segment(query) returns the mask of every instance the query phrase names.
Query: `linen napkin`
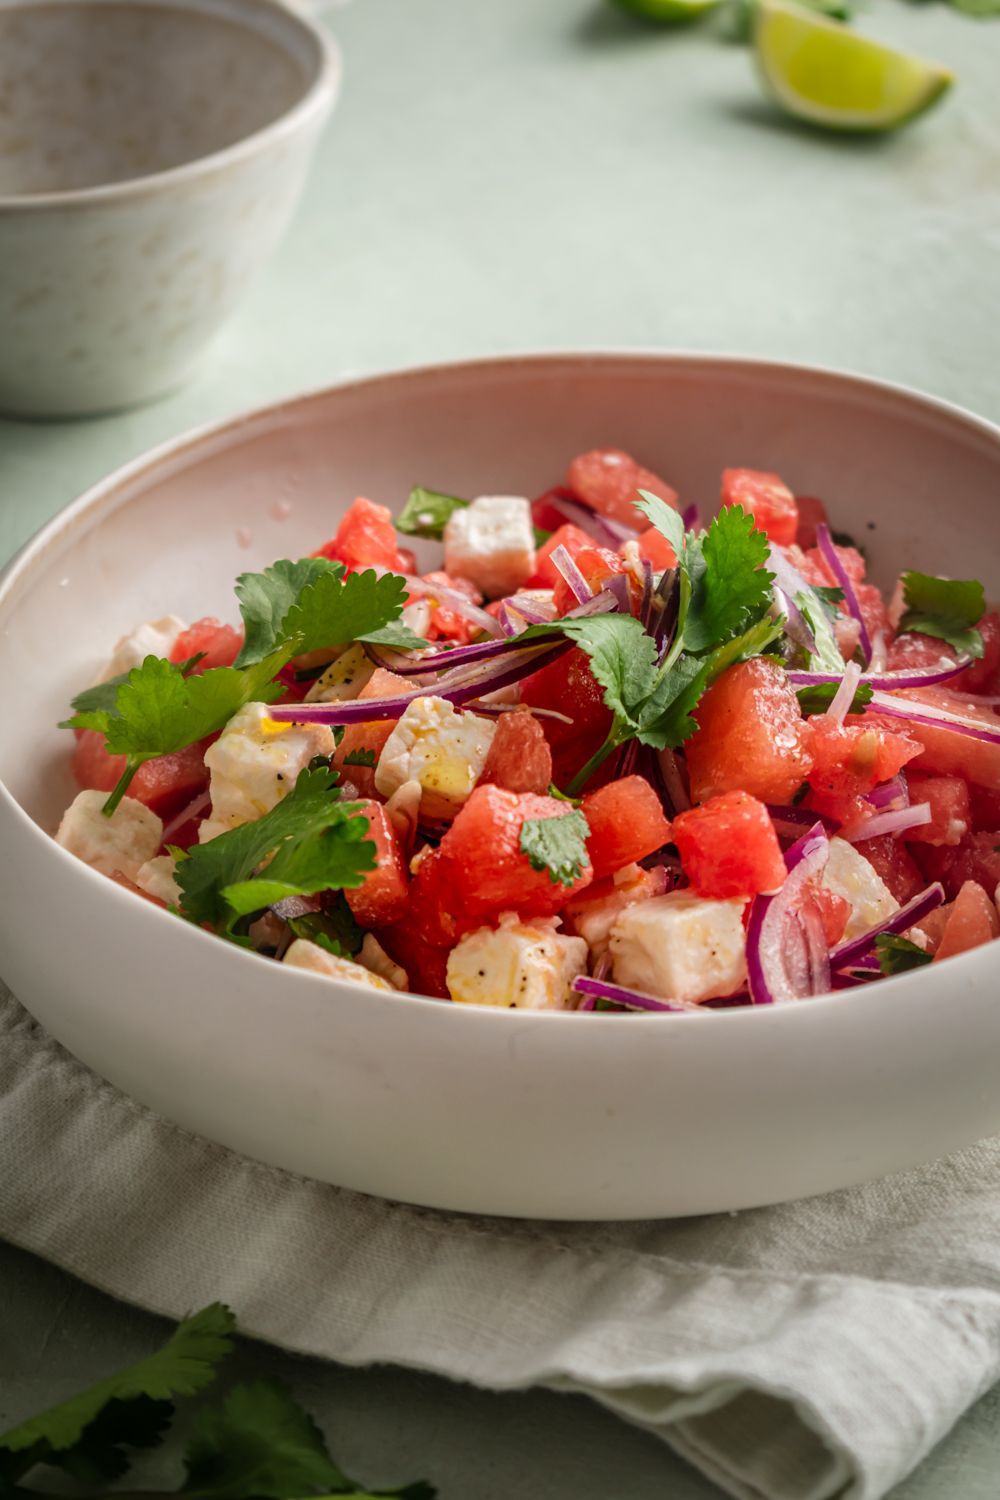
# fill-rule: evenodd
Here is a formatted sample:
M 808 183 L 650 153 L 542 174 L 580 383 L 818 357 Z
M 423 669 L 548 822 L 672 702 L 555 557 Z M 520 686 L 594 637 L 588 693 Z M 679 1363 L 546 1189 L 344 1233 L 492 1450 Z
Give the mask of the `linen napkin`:
M 44 1034 L 5 990 L 0 989 L 0 1235 L 128 1302 L 175 1317 L 218 1297 L 236 1308 L 243 1331 L 280 1346 L 351 1365 L 395 1362 L 497 1390 L 540 1386 L 586 1393 L 627 1420 L 653 1431 L 736 1500 L 877 1500 L 913 1468 L 970 1404 L 1000 1377 L 1000 1140 L 982 1143 L 942 1162 L 853 1190 L 772 1208 L 687 1220 L 601 1225 L 492 1220 L 420 1210 L 323 1185 L 237 1156 L 160 1119 L 101 1080 Z

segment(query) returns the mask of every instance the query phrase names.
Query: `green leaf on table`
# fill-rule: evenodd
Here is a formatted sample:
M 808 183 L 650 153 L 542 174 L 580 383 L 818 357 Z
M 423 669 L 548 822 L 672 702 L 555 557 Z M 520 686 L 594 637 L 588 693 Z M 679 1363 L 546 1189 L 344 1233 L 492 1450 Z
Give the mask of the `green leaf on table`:
M 396 520 L 397 530 L 407 535 L 441 541 L 447 521 L 456 510 L 467 508 L 470 502 L 465 499 L 448 495 L 416 485 L 411 491 L 403 511 Z
M 185 1457 L 187 1474 L 180 1492 L 191 1500 L 276 1500 L 325 1492 L 352 1494 L 354 1487 L 329 1456 L 324 1438 L 314 1422 L 285 1388 L 276 1382 L 264 1381 L 230 1389 L 220 1407 L 204 1408 L 196 1415 Z
M 986 608 L 983 585 L 975 580 L 959 580 L 940 578 L 909 570 L 902 575 L 905 611 L 899 625 L 899 630 L 919 632 L 945 641 L 958 652 L 977 659 L 983 656 L 983 641 L 980 632 L 974 628 L 981 620 Z
M 574 808 L 559 816 L 539 819 L 526 819 L 522 825 L 520 837 L 520 848 L 536 871 L 547 871 L 552 884 L 572 885 L 580 876 L 583 862 L 586 857 L 586 842 L 590 829 L 585 816 L 579 809 Z

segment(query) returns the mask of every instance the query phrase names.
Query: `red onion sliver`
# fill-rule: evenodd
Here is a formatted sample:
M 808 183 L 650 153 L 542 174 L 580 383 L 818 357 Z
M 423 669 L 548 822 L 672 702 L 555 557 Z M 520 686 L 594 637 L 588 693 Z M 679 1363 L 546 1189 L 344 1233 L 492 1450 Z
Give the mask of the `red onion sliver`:
M 210 793 L 207 789 L 200 793 L 189 803 L 184 807 L 164 826 L 161 843 L 164 847 L 171 842 L 177 833 L 189 820 L 200 817 L 204 813 L 208 811 L 211 803 Z
M 415 575 L 396 575 L 404 577 L 408 593 L 417 597 L 427 598 L 442 603 L 494 638 L 501 633 L 498 621 L 461 592 L 436 583 L 432 584 Z M 375 568 L 376 573 L 391 571 Z
M 848 662 L 845 666 L 843 678 L 826 712 L 825 716 L 838 725 L 842 725 L 853 702 L 861 675 L 861 669 L 856 663 Z
M 561 544 L 550 553 L 550 560 L 571 591 L 578 603 L 583 604 L 593 597 L 593 591 L 566 547 Z
M 831 952 L 831 964 L 834 970 L 838 971 L 855 966 L 857 960 L 865 958 L 874 947 L 876 938 L 883 933 L 900 934 L 917 924 L 919 920 L 944 902 L 945 896 L 943 887 L 936 882 L 913 898 L 883 922 L 861 935 L 838 946 Z
M 701 529 L 701 522 L 699 512 L 697 505 L 693 504 L 686 507 L 682 512 L 682 520 L 686 531 Z
M 860 627 L 860 646 L 866 666 L 870 665 L 873 653 L 872 641 L 862 614 L 854 586 L 837 552 L 828 526 L 822 522 L 817 525 L 816 534 L 817 545 L 838 586 L 842 589 L 849 612 L 858 622 Z
M 567 521 L 580 527 L 603 545 L 619 546 L 625 541 L 637 535 L 635 529 L 597 513 L 582 503 L 568 496 L 550 494 L 544 497 L 545 508 L 556 511 Z
M 817 646 L 815 637 L 800 609 L 786 589 L 775 584 L 772 590 L 777 614 L 783 615 L 785 619 L 785 632 L 787 636 L 811 655 L 817 654 Z
M 668 748 L 661 751 L 653 751 L 653 758 L 664 783 L 669 799 L 673 806 L 673 815 L 691 808 L 691 800 L 678 757 L 674 750 Z
M 934 706 L 910 699 L 900 699 L 877 690 L 873 694 L 869 709 L 889 717 L 895 717 L 928 727 L 952 731 L 991 744 L 1000 745 L 1000 722 L 995 731 L 978 721 L 965 718 Z
M 751 904 L 747 936 L 748 985 L 752 1004 L 766 1004 L 803 998 L 829 989 L 829 961 L 824 942 L 821 955 L 811 912 L 803 919 L 797 908 L 797 899 L 810 880 L 822 873 L 828 859 L 829 841 L 821 823 L 817 822 L 784 856 L 788 873 L 782 886 L 775 894 L 755 896 Z
M 926 825 L 932 821 L 931 807 L 928 801 L 910 806 L 882 812 L 853 823 L 841 830 L 840 836 L 850 843 L 857 843 L 877 836 L 898 834 L 916 827 Z
M 962 657 L 955 663 L 947 666 L 918 671 L 903 671 L 891 673 L 861 671 L 858 682 L 874 689 L 891 691 L 937 685 L 948 681 L 963 672 L 973 659 L 969 657 Z M 841 676 L 835 672 L 818 672 L 793 669 L 786 675 L 795 686 L 811 686 L 842 682 Z
M 499 717 L 512 712 L 526 712 L 525 707 L 520 703 L 488 703 L 475 699 L 460 706 L 464 709 L 486 717 Z M 575 721 L 569 716 L 554 710 L 532 705 L 529 710 L 533 717 L 555 721 L 571 726 Z
M 879 810 L 885 810 L 894 804 L 904 807 L 909 805 L 910 801 L 909 787 L 906 779 L 901 773 L 877 787 L 867 794 L 865 799 L 870 805 Z
M 574 981 L 572 988 L 579 993 L 610 1001 L 635 1010 L 684 1013 L 698 1012 L 702 1007 L 690 1002 L 678 1000 L 667 1001 L 614 984 L 605 980 L 581 976 Z

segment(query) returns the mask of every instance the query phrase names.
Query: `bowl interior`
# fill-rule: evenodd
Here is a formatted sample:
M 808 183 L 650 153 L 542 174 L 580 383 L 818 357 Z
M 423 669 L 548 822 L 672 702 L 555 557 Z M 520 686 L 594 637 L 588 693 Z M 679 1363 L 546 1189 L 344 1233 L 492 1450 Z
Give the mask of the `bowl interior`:
M 981 578 L 995 594 L 1000 543 L 1000 433 L 962 414 L 886 387 L 813 371 L 724 359 L 646 356 L 552 357 L 429 369 L 360 382 L 273 408 L 168 449 L 108 482 L 49 527 L 11 571 L 0 593 L 0 696 L 7 709 L 0 744 L 0 777 L 37 823 L 51 830 L 72 793 L 68 769 L 69 734 L 56 728 L 72 694 L 92 680 L 118 637 L 139 622 L 173 611 L 189 621 L 206 614 L 239 621 L 232 586 L 237 573 L 309 552 L 330 536 L 354 495 L 364 494 L 397 510 L 414 482 L 459 494 L 498 492 L 537 494 L 558 481 L 573 454 L 598 445 L 624 446 L 677 485 L 684 502 L 714 508 L 721 469 L 729 463 L 778 470 L 798 493 L 823 496 L 838 527 L 851 532 L 867 547 L 877 579 L 886 585 L 904 566 Z
M 318 73 L 319 50 L 297 18 L 272 5 L 206 0 L 185 4 L 73 0 L 68 3 L 4 0 L 0 5 L 0 196 L 18 196 L 86 189 L 159 173 L 224 149 L 275 121 L 298 103 Z

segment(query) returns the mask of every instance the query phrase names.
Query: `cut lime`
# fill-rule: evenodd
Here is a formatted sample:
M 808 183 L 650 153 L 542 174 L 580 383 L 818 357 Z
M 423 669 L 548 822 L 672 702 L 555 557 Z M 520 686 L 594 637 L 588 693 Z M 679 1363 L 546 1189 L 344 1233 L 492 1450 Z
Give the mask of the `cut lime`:
M 719 6 L 722 0 L 614 0 L 615 4 L 620 8 L 649 21 L 666 24 L 678 24 L 693 21 Z
M 939 65 L 898 52 L 858 34 L 816 13 L 784 0 L 758 0 L 753 41 L 757 59 L 766 86 L 782 106 L 797 117 L 842 131 L 879 131 L 900 127 L 928 108 L 953 84 L 953 74 Z

